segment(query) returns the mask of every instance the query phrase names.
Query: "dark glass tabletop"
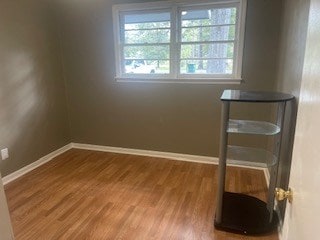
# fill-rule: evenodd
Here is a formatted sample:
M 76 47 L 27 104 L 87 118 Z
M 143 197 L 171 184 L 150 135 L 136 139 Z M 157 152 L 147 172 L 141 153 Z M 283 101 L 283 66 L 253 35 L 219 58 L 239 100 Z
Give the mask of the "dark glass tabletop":
M 294 95 L 284 93 L 276 92 L 253 91 L 232 90 L 224 90 L 224 91 L 220 99 L 223 101 L 227 101 L 246 102 L 281 102 L 288 101 L 294 99 Z

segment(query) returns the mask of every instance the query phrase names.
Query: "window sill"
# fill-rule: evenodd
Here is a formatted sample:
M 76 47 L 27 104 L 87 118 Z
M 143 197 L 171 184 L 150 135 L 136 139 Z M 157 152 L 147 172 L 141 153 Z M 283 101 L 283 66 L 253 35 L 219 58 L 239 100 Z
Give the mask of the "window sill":
M 122 77 L 115 77 L 116 82 L 133 83 L 169 83 L 182 84 L 180 83 L 187 84 L 241 84 L 244 80 L 240 78 L 219 78 L 213 79 L 193 78 L 183 78 L 177 79 L 157 78 L 152 78 L 154 79 L 146 78 L 142 78 Z

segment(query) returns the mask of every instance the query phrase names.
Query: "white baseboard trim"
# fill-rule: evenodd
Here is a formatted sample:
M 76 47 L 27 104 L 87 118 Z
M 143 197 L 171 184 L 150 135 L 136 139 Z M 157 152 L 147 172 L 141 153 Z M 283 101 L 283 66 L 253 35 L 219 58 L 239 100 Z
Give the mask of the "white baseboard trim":
M 71 143 L 72 147 L 78 149 L 90 150 L 97 151 L 109 152 L 125 154 L 144 156 L 163 158 L 182 161 L 202 163 L 209 164 L 218 164 L 220 160 L 216 157 L 212 157 L 196 155 L 184 154 L 179 153 L 165 152 L 149 150 L 133 149 L 129 148 L 115 147 L 106 146 L 89 144 L 75 143 Z M 241 164 L 241 161 L 234 161 L 234 159 L 232 164 L 226 164 L 229 166 L 261 170 L 265 170 L 263 168 L 251 166 L 245 166 Z
M 14 172 L 2 178 L 3 184 L 5 185 L 11 182 L 25 174 L 33 170 L 50 161 L 57 156 L 63 153 L 72 148 L 72 144 L 68 144 L 64 146 L 42 157 L 38 160 Z
M 163 158 L 181 161 L 194 162 L 208 164 L 219 164 L 219 159 L 215 157 L 202 156 L 186 154 L 166 152 L 147 150 L 133 149 L 129 148 L 115 147 L 96 145 L 90 144 L 74 143 L 70 143 L 50 153 L 36 161 L 8 175 L 2 178 L 3 184 L 7 184 L 40 166 L 50 161 L 57 156 L 73 148 L 80 149 L 98 151 L 109 152 L 134 155 L 154 157 Z M 268 173 L 267 169 L 257 167 L 245 166 L 241 165 L 240 160 L 238 165 L 237 161 L 233 161 L 233 164 L 227 164 L 230 166 L 245 168 L 255 169 L 259 170 L 263 170 L 265 175 L 267 184 L 269 183 Z
M 209 164 L 218 164 L 219 160 L 215 157 L 201 156 L 185 154 L 167 152 L 163 152 L 150 150 L 145 150 L 126 148 L 105 146 L 88 144 L 76 143 L 71 143 L 72 148 L 80 149 L 98 151 L 117 153 L 134 155 L 145 156 L 163 158 L 182 161 L 195 162 Z

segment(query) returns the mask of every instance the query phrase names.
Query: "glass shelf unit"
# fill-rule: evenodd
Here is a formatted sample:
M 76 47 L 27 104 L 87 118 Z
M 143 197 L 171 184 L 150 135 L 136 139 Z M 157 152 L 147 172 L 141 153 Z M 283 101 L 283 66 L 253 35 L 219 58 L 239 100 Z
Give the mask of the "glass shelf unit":
M 236 165 L 266 168 L 274 166 L 277 162 L 277 157 L 270 152 L 266 150 L 257 148 L 247 147 L 240 146 L 228 145 L 227 150 L 227 155 L 228 163 L 230 163 Z
M 269 135 L 275 135 L 279 133 L 281 128 L 274 124 L 268 122 L 262 121 L 241 120 L 236 120 L 230 119 L 228 123 L 227 133 L 239 133 L 248 134 Z
M 225 90 L 220 98 L 222 103 L 221 122 L 220 140 L 219 163 L 218 188 L 216 206 L 217 204 L 214 223 L 216 228 L 232 232 L 236 232 L 244 234 L 262 234 L 274 231 L 277 227 L 278 221 L 277 214 L 274 209 L 274 190 L 276 186 L 282 135 L 283 133 L 284 116 L 287 102 L 295 98 L 289 94 L 273 92 L 264 92 L 233 90 Z M 238 166 L 268 168 L 270 174 L 268 194 L 266 203 L 255 197 L 244 194 L 226 192 L 225 187 L 227 166 L 227 162 Z M 263 121 L 241 120 L 230 119 L 230 105 L 235 102 L 240 103 L 247 103 L 251 105 L 262 103 L 272 103 L 278 108 L 275 123 Z M 265 149 L 253 148 L 254 147 L 235 146 L 230 144 L 228 138 L 229 134 L 252 134 L 266 136 L 272 136 L 273 142 L 273 148 L 271 153 Z

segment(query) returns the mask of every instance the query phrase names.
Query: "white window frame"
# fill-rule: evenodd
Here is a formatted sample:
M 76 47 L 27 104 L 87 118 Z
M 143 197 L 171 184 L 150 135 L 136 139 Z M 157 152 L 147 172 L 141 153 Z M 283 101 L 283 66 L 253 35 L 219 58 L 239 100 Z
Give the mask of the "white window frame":
M 182 83 L 198 83 L 239 84 L 242 80 L 241 76 L 242 72 L 242 64 L 244 41 L 245 23 L 247 0 L 206 0 L 194 2 L 177 0 L 175 1 L 164 1 L 143 3 L 123 4 L 113 5 L 113 18 L 114 36 L 115 56 L 116 74 L 115 79 L 120 82 L 159 82 Z M 193 9 L 207 7 L 224 7 L 224 6 L 237 8 L 237 13 L 236 30 L 234 42 L 233 70 L 233 74 L 226 75 L 210 74 L 187 74 L 179 73 L 181 36 L 181 16 L 180 12 L 187 9 Z M 132 74 L 124 73 L 123 68 L 123 63 L 122 50 L 124 45 L 121 41 L 121 36 L 122 31 L 121 26 L 121 16 L 126 12 L 133 13 L 139 11 L 171 11 L 171 31 L 170 52 L 170 74 Z

